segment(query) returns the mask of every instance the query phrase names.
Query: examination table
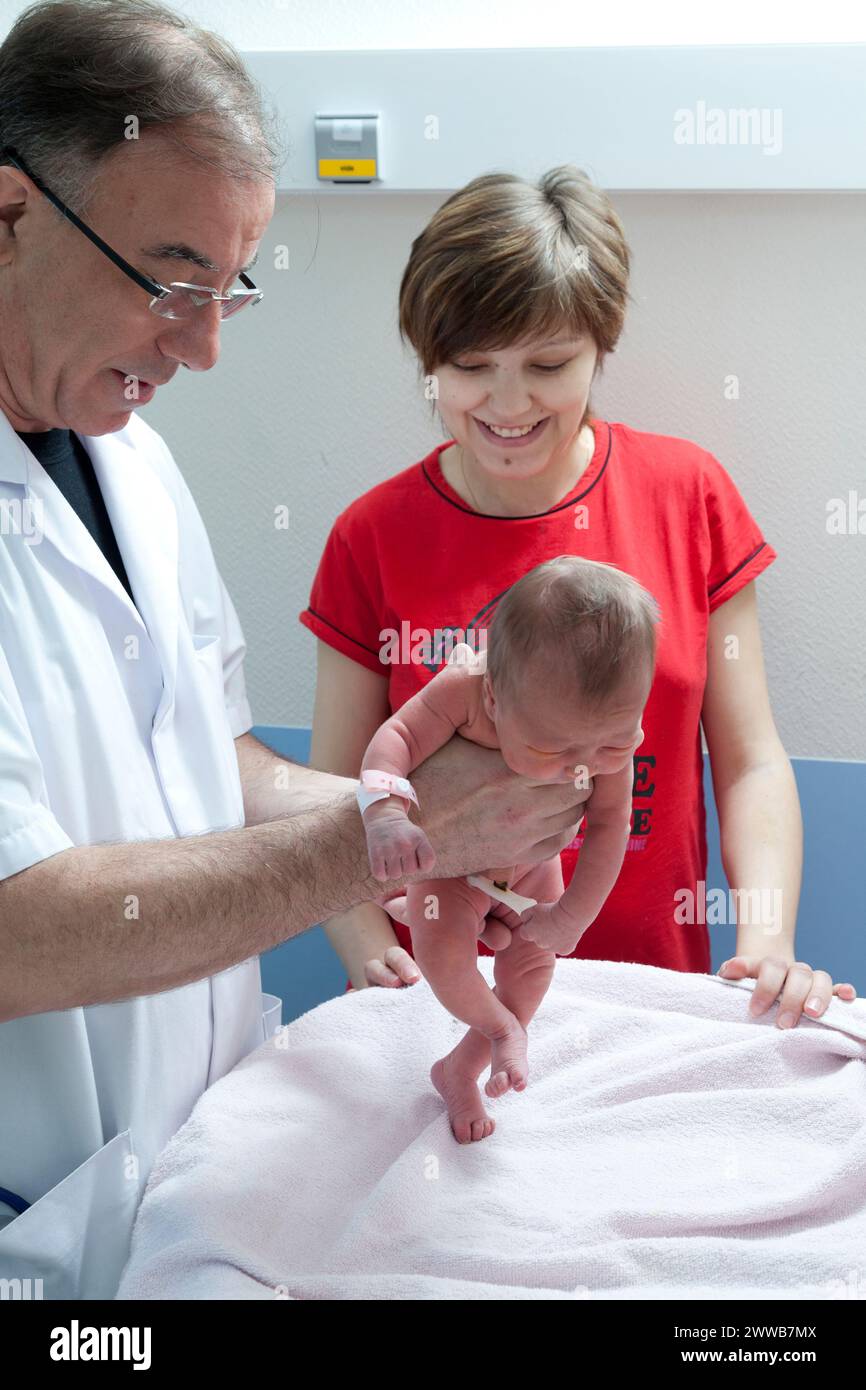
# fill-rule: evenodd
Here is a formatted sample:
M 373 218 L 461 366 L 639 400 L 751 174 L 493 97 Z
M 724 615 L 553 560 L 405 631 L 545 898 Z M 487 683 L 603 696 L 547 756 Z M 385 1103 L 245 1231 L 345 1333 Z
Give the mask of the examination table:
M 755 1021 L 747 1013 L 753 981 L 735 982 L 641 965 L 563 959 L 529 1031 L 529 1086 L 485 1104 L 497 1122 L 493 1136 L 467 1146 L 454 1141 L 442 1100 L 429 1082 L 429 1068 L 466 1030 L 441 1007 L 425 981 L 399 991 L 373 987 L 328 1001 L 276 1033 L 208 1091 L 156 1161 L 141 1205 L 119 1299 L 829 1299 L 866 1297 L 866 1002 L 833 1000 L 822 1022 L 803 1018 L 792 1031 L 775 1027 L 777 1004 Z M 478 966 L 492 984 L 492 957 L 480 957 Z

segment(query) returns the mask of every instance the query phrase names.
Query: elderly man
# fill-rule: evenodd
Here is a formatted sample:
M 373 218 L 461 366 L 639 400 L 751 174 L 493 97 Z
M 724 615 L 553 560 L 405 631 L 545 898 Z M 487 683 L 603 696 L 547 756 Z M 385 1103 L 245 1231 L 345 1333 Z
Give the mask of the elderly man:
M 258 955 L 330 915 L 400 885 L 372 879 L 353 781 L 286 763 L 253 737 L 243 675 L 244 638 L 193 500 L 165 444 L 135 411 L 182 366 L 204 372 L 218 359 L 221 320 L 262 298 L 247 274 L 274 210 L 274 153 L 256 91 L 235 53 L 219 39 L 142 0 L 46 2 L 24 12 L 0 49 L 0 1071 L 0 1277 L 41 1279 L 44 1297 L 100 1297 L 113 1293 L 125 1259 L 133 1217 L 154 1157 L 189 1114 L 198 1096 L 274 1029 L 262 997 Z M 572 838 L 585 793 L 564 785 L 522 785 L 493 751 L 462 743 L 444 748 L 413 776 L 440 875 L 461 875 L 489 862 L 538 861 L 560 851 Z

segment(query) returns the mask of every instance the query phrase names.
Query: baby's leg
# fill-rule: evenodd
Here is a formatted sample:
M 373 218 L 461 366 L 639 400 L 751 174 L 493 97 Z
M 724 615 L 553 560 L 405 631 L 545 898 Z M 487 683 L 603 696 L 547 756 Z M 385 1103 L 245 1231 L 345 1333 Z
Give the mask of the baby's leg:
M 494 963 L 495 993 L 500 1000 L 518 1019 L 525 1030 L 547 992 L 555 967 L 555 954 L 527 941 L 516 932 L 516 918 L 503 907 L 503 914 L 515 923 L 510 946 L 496 953 Z M 560 859 L 556 858 L 531 867 L 516 878 L 512 886 L 515 890 L 540 902 L 556 901 L 563 891 L 563 883 Z M 490 1042 L 484 1034 L 473 1028 L 465 1036 L 449 1056 L 462 1074 L 477 1077 L 487 1065 L 491 1054 Z M 509 1087 L 503 1084 L 494 1062 L 485 1090 L 492 1098 L 501 1094 Z
M 477 940 L 484 925 L 488 896 L 467 883 L 465 879 L 449 879 L 410 884 L 407 889 L 407 915 L 410 925 L 414 958 L 440 1002 L 455 1017 L 469 1024 L 489 1039 L 510 1083 L 521 1089 L 525 1084 L 525 1030 L 489 987 L 477 967 Z M 427 917 L 426 906 L 434 898 L 437 916 Z
M 548 990 L 555 968 L 555 953 L 521 937 L 515 931 L 510 947 L 497 954 L 494 960 L 494 974 L 496 981 L 496 993 L 501 1002 L 517 1017 L 525 1031 Z M 509 1089 L 508 1077 L 498 1066 L 498 1057 L 493 1052 L 490 1077 L 485 1085 L 485 1092 L 493 1099 Z
M 555 953 L 524 939 L 515 933 L 510 946 L 497 953 L 494 960 L 495 992 L 498 999 L 514 1014 L 525 1032 L 548 989 L 555 969 Z M 477 1029 L 471 1028 L 450 1055 L 461 1074 L 477 1077 L 491 1060 L 491 1041 Z M 493 1099 L 509 1089 L 507 1078 L 498 1067 L 498 1058 L 494 1055 L 489 1078 L 484 1090 Z
M 433 880 L 407 886 L 406 920 L 412 931 L 413 951 L 416 961 L 437 995 L 453 1013 L 454 1000 L 440 993 L 442 985 L 441 955 L 448 953 L 447 938 L 456 936 L 461 949 L 466 951 L 464 970 L 493 998 L 490 990 L 477 970 L 477 936 L 484 923 L 490 900 L 486 893 L 460 880 Z M 430 1074 L 432 1082 L 446 1103 L 453 1133 L 458 1142 L 467 1143 L 489 1137 L 496 1125 L 485 1109 L 477 1083 L 480 1065 L 468 1071 L 453 1052 L 433 1064 Z M 438 919 L 428 920 L 424 915 L 426 905 L 432 895 L 438 907 Z M 483 1039 L 489 1057 L 490 1043 L 484 1033 L 477 1034 Z

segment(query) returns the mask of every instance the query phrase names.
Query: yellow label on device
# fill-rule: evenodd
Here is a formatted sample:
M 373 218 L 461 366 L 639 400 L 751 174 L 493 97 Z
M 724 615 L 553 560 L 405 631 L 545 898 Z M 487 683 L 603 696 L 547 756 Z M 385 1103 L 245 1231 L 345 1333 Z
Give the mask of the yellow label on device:
M 319 177 L 325 178 L 352 177 L 376 177 L 376 159 L 358 160 L 319 159 Z

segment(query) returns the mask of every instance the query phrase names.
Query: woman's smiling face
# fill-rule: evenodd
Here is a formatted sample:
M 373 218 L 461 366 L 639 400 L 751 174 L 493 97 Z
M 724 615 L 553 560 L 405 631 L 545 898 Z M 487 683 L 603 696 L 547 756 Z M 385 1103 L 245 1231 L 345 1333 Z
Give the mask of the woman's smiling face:
M 467 351 L 437 368 L 439 413 L 452 437 L 491 475 L 530 478 L 542 472 L 555 456 L 561 458 L 570 451 L 579 435 L 599 352 L 589 332 L 575 338 L 566 329 L 550 338 L 498 351 Z M 499 438 L 488 426 L 509 430 L 535 428 L 523 437 Z

